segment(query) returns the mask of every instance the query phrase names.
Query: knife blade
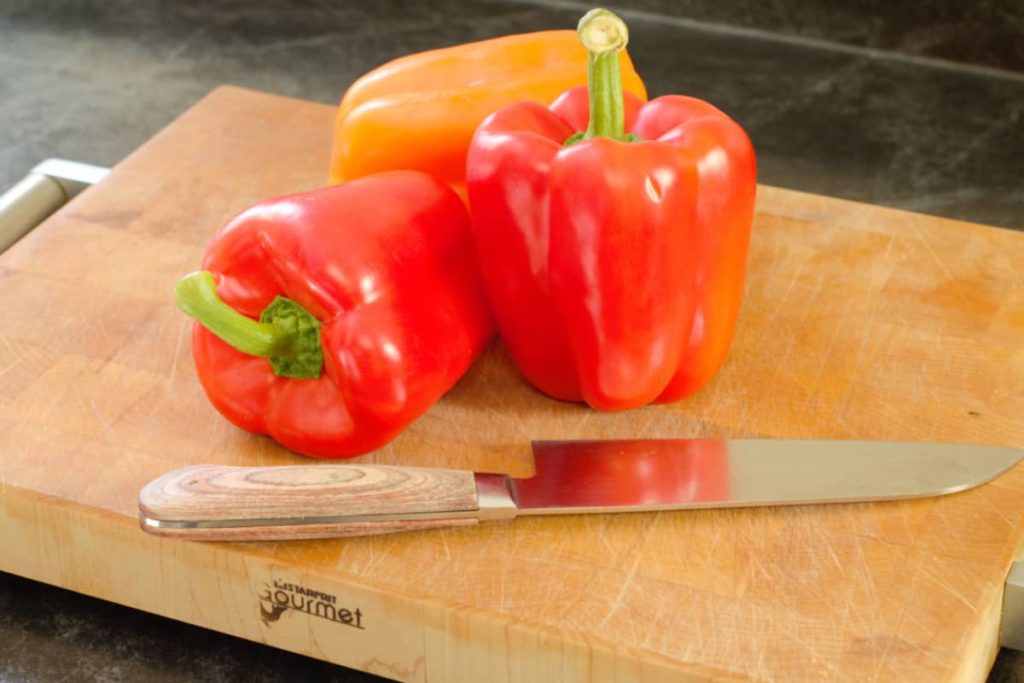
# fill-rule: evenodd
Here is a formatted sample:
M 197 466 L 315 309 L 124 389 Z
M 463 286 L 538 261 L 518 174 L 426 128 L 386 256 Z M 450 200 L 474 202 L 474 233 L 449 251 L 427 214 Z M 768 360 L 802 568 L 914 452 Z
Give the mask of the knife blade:
M 266 467 L 190 466 L 166 474 L 145 485 L 139 496 L 140 524 L 150 534 L 208 540 L 278 540 L 351 536 L 469 524 L 532 515 L 666 511 L 734 507 L 780 506 L 893 500 L 948 495 L 989 482 L 1021 461 L 1024 450 L 991 446 L 905 442 L 747 439 L 641 439 L 588 441 L 534 441 L 534 475 L 522 478 L 465 471 L 355 463 Z

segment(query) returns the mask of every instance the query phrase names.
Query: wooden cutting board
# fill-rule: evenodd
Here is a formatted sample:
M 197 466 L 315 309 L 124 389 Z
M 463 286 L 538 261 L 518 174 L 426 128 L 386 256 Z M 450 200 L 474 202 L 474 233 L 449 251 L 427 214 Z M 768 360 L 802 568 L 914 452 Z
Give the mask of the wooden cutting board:
M 842 506 L 524 519 L 511 523 L 349 540 L 253 544 L 206 544 L 152 538 L 137 529 L 136 494 L 145 482 L 175 467 L 202 462 L 267 465 L 309 462 L 228 424 L 209 405 L 192 370 L 187 319 L 173 306 L 172 284 L 198 264 L 206 238 L 230 216 L 263 197 L 316 188 L 326 175 L 332 107 L 221 87 L 0 258 L 0 540 L 0 569 L 401 681 L 982 680 L 994 657 L 1002 584 L 1024 533 L 1024 466 L 979 489 L 940 499 Z M 1024 234 L 762 186 L 759 197 L 745 301 L 731 358 L 710 387 L 683 403 L 610 415 L 548 400 L 526 386 L 497 344 L 451 393 L 390 446 L 366 461 L 527 473 L 530 438 L 756 436 L 931 440 L 1024 446 Z

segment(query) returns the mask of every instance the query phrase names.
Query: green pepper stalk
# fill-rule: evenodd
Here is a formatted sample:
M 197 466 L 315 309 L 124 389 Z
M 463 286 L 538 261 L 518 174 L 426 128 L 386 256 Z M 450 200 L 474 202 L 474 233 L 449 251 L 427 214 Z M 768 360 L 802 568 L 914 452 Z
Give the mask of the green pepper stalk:
M 175 297 L 180 308 L 222 340 L 243 353 L 269 359 L 275 374 L 279 376 L 304 379 L 314 379 L 320 376 L 323 363 L 323 353 L 320 338 L 320 322 L 296 301 L 278 296 L 262 313 L 258 322 L 239 313 L 226 304 L 217 294 L 215 281 L 211 273 L 202 270 L 183 277 L 175 286 Z
M 578 23 L 577 32 L 580 41 L 589 52 L 588 65 L 589 118 L 588 130 L 575 133 L 564 142 L 565 147 L 594 137 L 604 137 L 626 142 L 637 141 L 639 137 L 625 132 L 625 121 L 619 52 L 628 44 L 628 29 L 622 19 L 608 10 L 597 8 L 585 14 Z

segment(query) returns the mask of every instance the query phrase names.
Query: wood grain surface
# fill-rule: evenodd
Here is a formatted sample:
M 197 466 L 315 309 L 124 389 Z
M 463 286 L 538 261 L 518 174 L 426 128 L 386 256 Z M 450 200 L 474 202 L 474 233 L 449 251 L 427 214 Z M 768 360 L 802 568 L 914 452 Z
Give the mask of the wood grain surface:
M 454 470 L 346 463 L 267 467 L 234 467 L 219 465 L 190 466 L 175 470 L 143 486 L 139 496 L 140 520 L 150 533 L 201 540 L 236 540 L 255 541 L 324 538 L 436 528 L 477 523 L 479 503 L 474 473 Z M 217 529 L 202 526 L 211 522 L 229 524 Z M 423 519 L 393 519 L 406 515 Z M 359 519 L 384 515 L 388 519 Z M 342 516 L 354 519 L 326 521 Z M 174 525 L 199 522 L 198 526 Z M 281 520 L 299 520 L 285 525 Z
M 210 407 L 196 379 L 189 350 L 189 322 L 173 305 L 172 284 L 198 265 L 204 242 L 222 222 L 263 197 L 316 188 L 326 175 L 333 108 L 226 87 L 211 94 L 0 258 L 0 378 L 0 569 L 393 678 L 407 681 L 982 680 L 994 656 L 1003 580 L 1024 533 L 1024 467 L 977 489 L 940 499 L 841 506 L 520 519 L 515 522 L 333 541 L 221 544 L 154 538 L 138 530 L 136 499 L 142 485 L 164 473 L 189 464 L 280 465 L 309 462 L 230 425 Z M 523 383 L 499 344 L 438 404 L 388 447 L 360 462 L 529 474 L 529 439 L 729 436 L 849 438 L 970 442 L 1024 447 L 1024 234 L 772 188 L 760 187 L 745 300 L 734 345 L 725 367 L 705 392 L 677 404 L 606 415 L 546 399 Z

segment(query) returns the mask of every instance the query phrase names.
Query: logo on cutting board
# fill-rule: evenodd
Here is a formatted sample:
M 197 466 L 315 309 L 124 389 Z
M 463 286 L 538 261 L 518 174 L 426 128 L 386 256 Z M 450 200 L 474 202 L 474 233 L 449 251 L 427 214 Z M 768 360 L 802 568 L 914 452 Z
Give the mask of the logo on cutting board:
M 260 604 L 261 618 L 265 625 L 269 626 L 278 621 L 286 611 L 291 610 L 304 613 L 330 621 L 360 629 L 365 629 L 362 622 L 363 612 L 357 607 L 353 608 L 339 607 L 337 597 L 331 594 L 308 588 L 304 586 L 275 579 L 272 583 L 262 583 L 258 593 Z

